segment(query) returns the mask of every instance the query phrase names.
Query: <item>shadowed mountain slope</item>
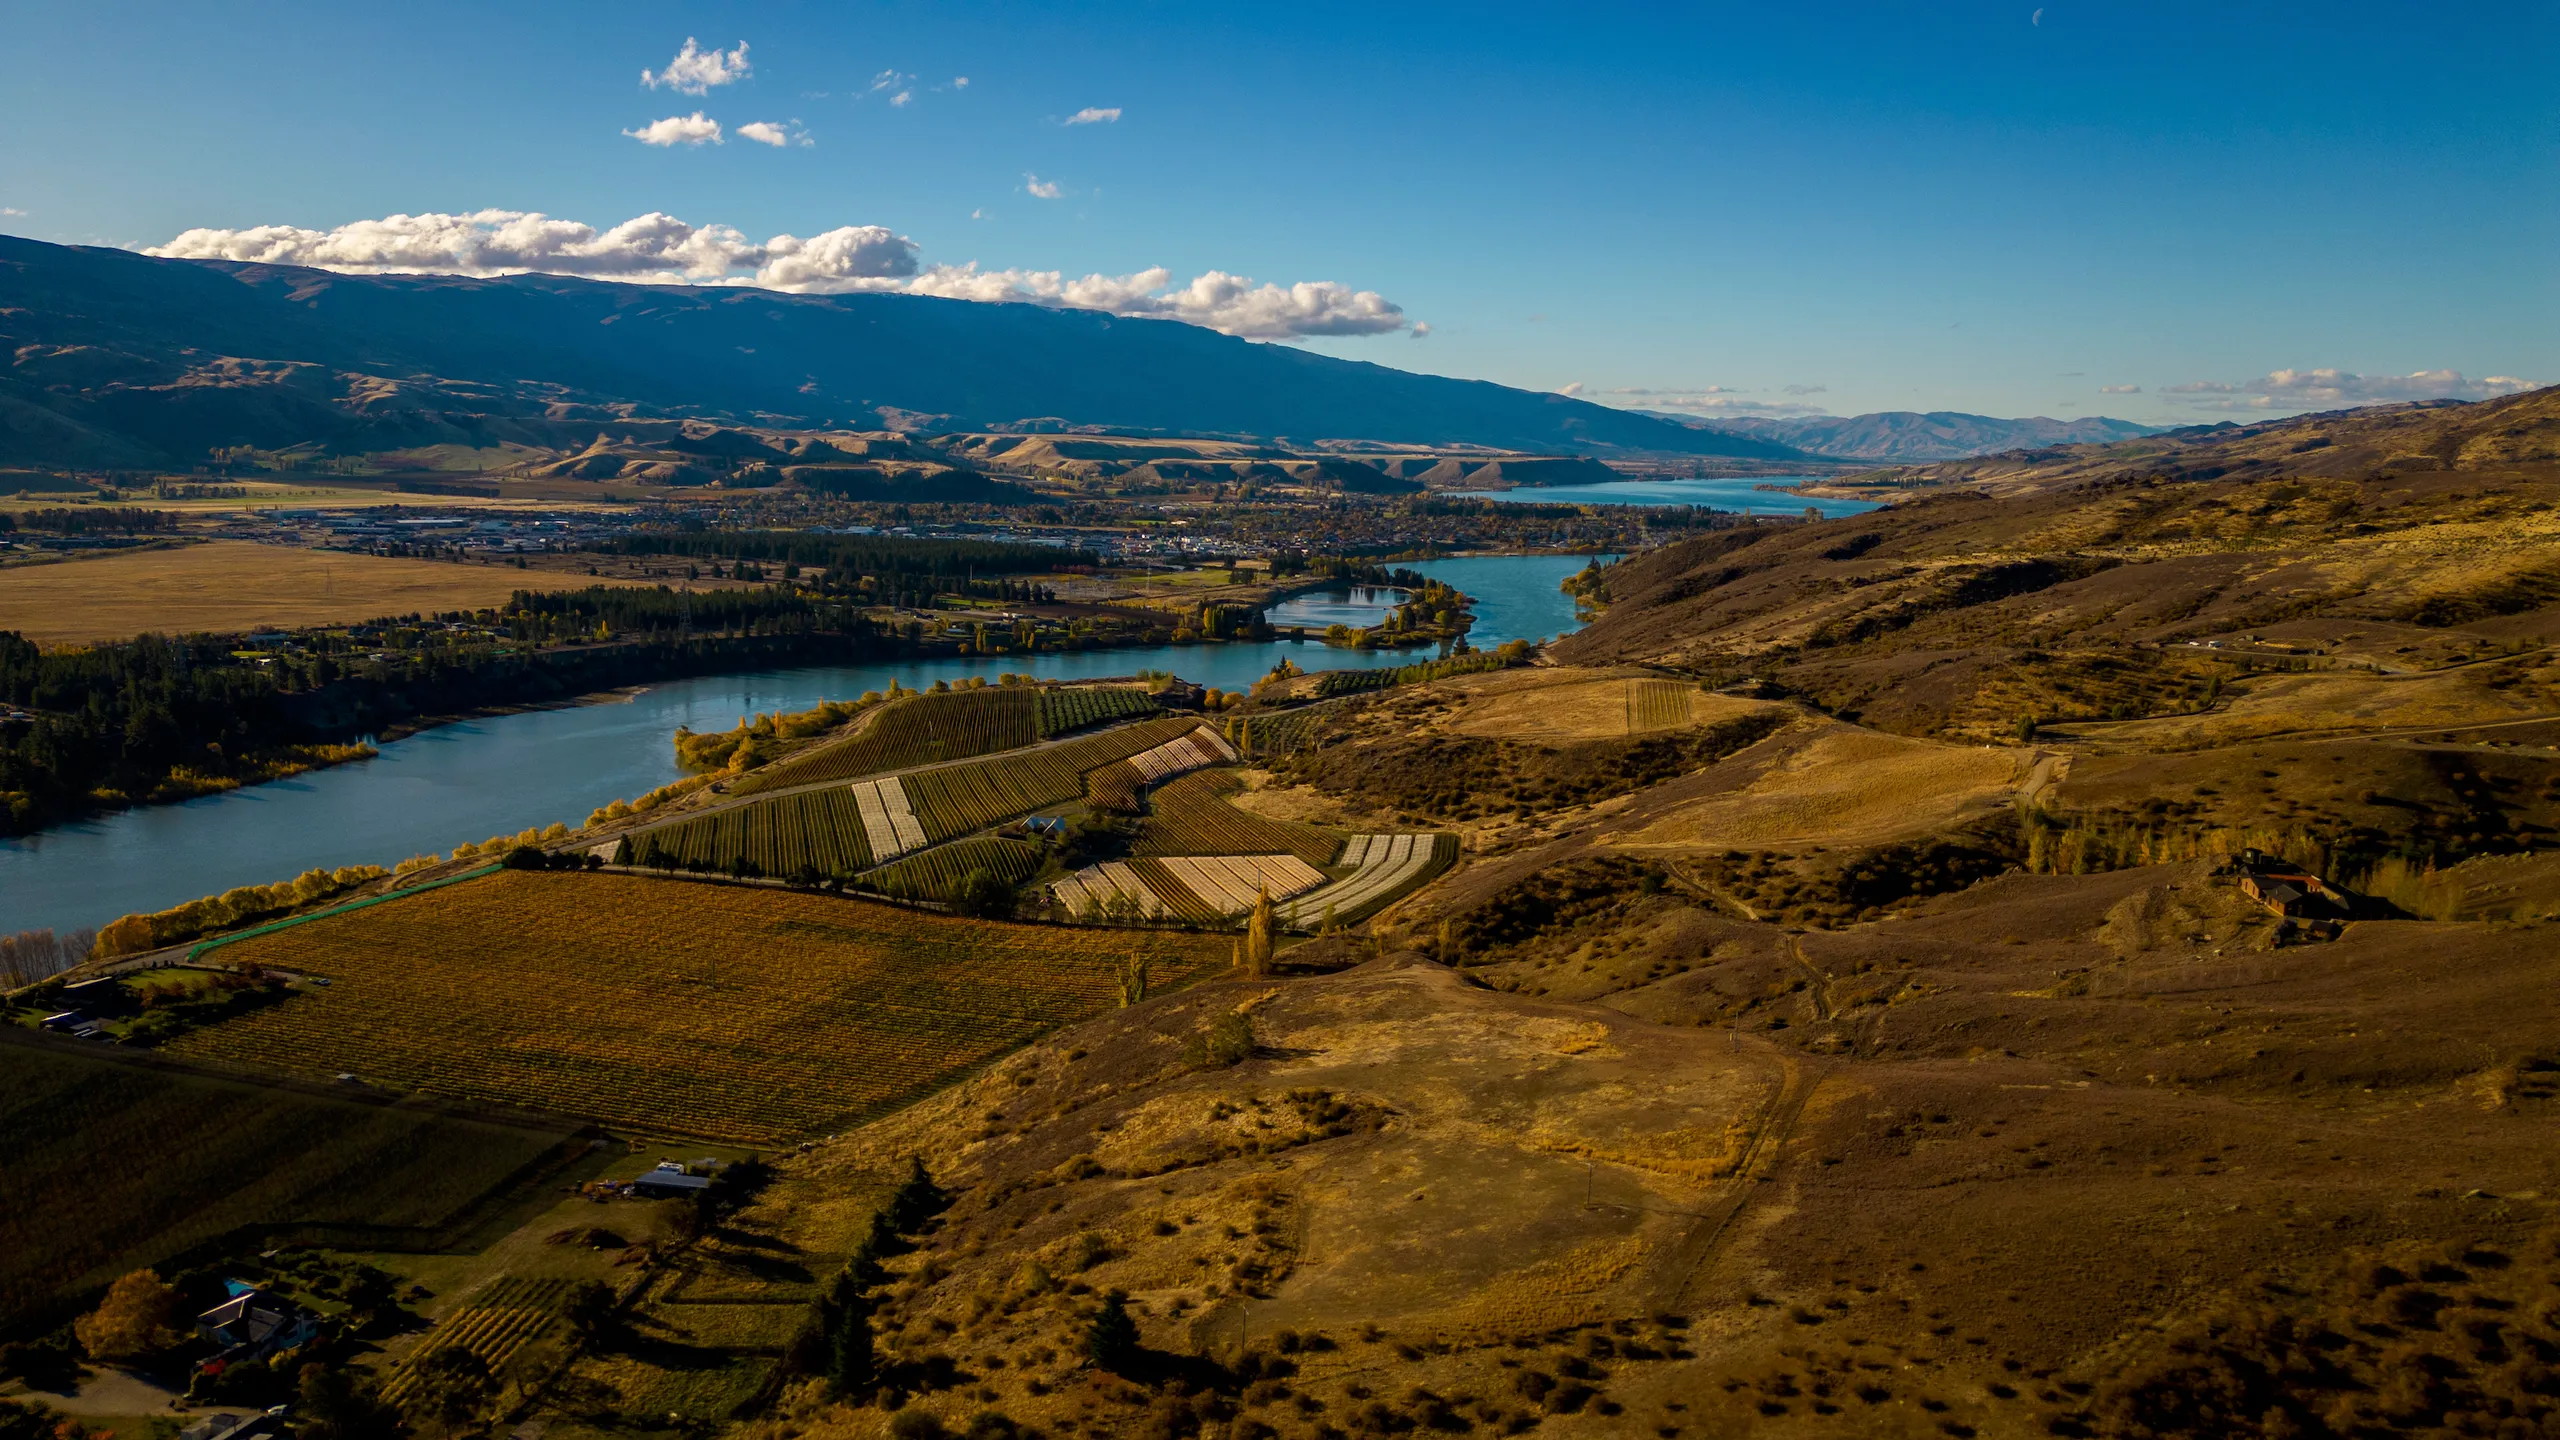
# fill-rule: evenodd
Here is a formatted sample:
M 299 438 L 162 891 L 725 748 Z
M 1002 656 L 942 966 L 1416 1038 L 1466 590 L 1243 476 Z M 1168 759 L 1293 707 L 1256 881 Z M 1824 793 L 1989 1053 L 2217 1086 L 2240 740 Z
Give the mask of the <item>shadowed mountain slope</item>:
M 14 358 L 0 385 L 0 459 L 110 464 L 199 455 L 210 445 L 321 443 L 337 449 L 462 437 L 494 443 L 512 426 L 609 420 L 634 408 L 669 415 L 723 414 L 767 424 L 941 430 L 1006 426 L 1032 419 L 1144 430 L 1480 445 L 1512 449 L 1789 458 L 1796 452 L 1769 441 L 1705 432 L 1556 395 L 1413 373 L 1237 339 L 1190 325 L 1072 310 L 894 295 L 804 296 L 741 288 L 625 285 L 561 277 L 348 276 L 301 268 L 169 260 L 0 237 L 0 339 Z

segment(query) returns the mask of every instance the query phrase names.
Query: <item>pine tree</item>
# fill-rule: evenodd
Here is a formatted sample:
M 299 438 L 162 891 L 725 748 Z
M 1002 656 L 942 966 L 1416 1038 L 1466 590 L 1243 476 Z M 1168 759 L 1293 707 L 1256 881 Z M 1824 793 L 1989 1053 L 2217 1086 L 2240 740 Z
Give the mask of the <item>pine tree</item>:
M 909 1175 L 891 1200 L 887 1212 L 898 1234 L 913 1234 L 928 1220 L 949 1206 L 949 1196 L 933 1182 L 920 1157 L 911 1157 Z
M 828 1345 L 825 1374 L 830 1392 L 841 1397 L 867 1393 L 877 1382 L 877 1357 L 870 1322 L 874 1304 L 852 1268 L 847 1267 L 821 1302 L 822 1323 L 826 1326 Z
M 1140 1349 L 1139 1331 L 1127 1311 L 1125 1292 L 1115 1289 L 1107 1293 L 1087 1332 L 1086 1351 L 1088 1359 L 1097 1367 L 1115 1373 L 1123 1373 L 1137 1359 Z

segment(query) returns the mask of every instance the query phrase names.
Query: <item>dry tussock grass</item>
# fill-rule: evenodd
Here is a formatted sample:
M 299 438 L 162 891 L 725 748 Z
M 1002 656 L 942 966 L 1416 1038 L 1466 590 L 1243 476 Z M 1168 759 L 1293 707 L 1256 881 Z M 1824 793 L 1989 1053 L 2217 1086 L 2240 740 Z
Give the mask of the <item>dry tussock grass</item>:
M 1608 676 L 1585 670 L 1531 670 L 1496 673 L 1482 678 L 1503 683 L 1462 687 L 1465 704 L 1446 730 L 1480 738 L 1548 742 L 1620 738 L 1660 726 L 1646 702 L 1644 688 L 1664 683 L 1653 678 Z M 1688 700 L 1685 724 L 1708 724 L 1768 708 L 1766 703 L 1693 692 Z
M 1871 843 L 1946 828 L 1968 808 L 2010 795 L 2030 775 L 2034 751 L 2003 747 L 1958 747 L 1844 727 L 1820 736 L 1746 788 L 1680 808 L 1641 829 L 1612 839 L 1620 847 L 1762 848 L 1816 843 L 1835 846 Z
M 1547 1260 L 1519 1268 L 1476 1290 L 1469 1302 L 1449 1312 L 1438 1328 L 1445 1334 L 1508 1336 L 1566 1329 L 1600 1318 L 1620 1306 L 1603 1304 L 1613 1286 L 1637 1267 L 1650 1248 L 1644 1240 L 1633 1236 L 1594 1241 Z
M 1702 1184 L 1730 1177 L 1740 1164 L 1758 1125 L 1755 1118 L 1744 1116 L 1719 1127 L 1683 1126 L 1648 1135 L 1626 1137 L 1613 1144 L 1572 1137 L 1541 1134 L 1533 1141 L 1539 1149 L 1682 1181 Z
M 2530 707 L 2483 684 L 2483 671 L 2467 670 L 2399 677 L 2352 674 L 2283 675 L 2256 679 L 2224 708 L 2204 715 L 2083 725 L 2090 733 L 2113 741 L 2163 749 L 2188 749 L 2235 744 L 2281 735 L 2335 731 L 2453 726 L 2517 719 L 2535 713 Z

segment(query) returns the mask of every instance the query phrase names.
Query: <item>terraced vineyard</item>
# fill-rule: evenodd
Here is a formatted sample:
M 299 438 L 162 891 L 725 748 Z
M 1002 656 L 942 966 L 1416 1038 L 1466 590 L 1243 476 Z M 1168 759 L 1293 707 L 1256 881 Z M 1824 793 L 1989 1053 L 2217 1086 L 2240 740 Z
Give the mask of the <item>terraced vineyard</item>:
M 1324 885 L 1324 873 L 1290 855 L 1164 857 L 1156 862 L 1185 890 L 1207 908 L 1222 916 L 1243 915 L 1265 893 L 1277 902 Z
M 742 794 L 854 777 L 1021 748 L 1042 739 L 1107 721 L 1155 714 L 1158 708 L 1147 692 L 1131 686 L 1038 687 L 1026 685 L 1002 685 L 913 695 L 876 712 L 854 738 L 814 749 L 753 775 L 738 786 Z
M 769 876 L 847 877 L 916 850 L 1083 794 L 1084 772 L 1163 745 L 1197 728 L 1198 721 L 1169 717 L 990 760 L 762 800 L 636 833 L 624 844 L 623 864 L 734 873 L 744 861 L 747 873 Z
M 1147 783 L 1157 783 L 1204 766 L 1229 762 L 1237 758 L 1232 748 L 1207 727 L 1203 726 L 1156 746 L 1128 757 L 1129 763 Z
M 1088 922 L 1149 919 L 1170 915 L 1200 923 L 1214 921 L 1218 916 L 1193 899 L 1187 908 L 1178 908 L 1167 901 L 1166 896 L 1188 896 L 1157 861 L 1113 862 L 1090 866 L 1059 881 L 1050 888 L 1065 917 Z M 1151 872 L 1142 875 L 1141 865 Z
M 1104 686 L 1047 687 L 1039 691 L 1038 729 L 1043 736 L 1053 736 L 1107 721 L 1141 717 L 1155 713 L 1158 708 L 1150 694 L 1133 686 Z
M 740 791 L 751 792 L 855 777 L 1028 746 L 1040 738 L 1040 692 L 1021 685 L 915 694 L 876 711 L 852 739 L 821 746 L 767 768 L 739 785 Z
M 1047 806 L 1069 802 L 1082 795 L 1084 772 L 1159 746 L 1198 727 L 1198 720 L 1170 716 L 1019 754 L 905 776 L 910 797 L 929 839 L 936 842 L 983 828 Z
M 887 895 L 942 901 L 951 899 L 972 871 L 983 870 L 1011 885 L 1020 885 L 1040 867 L 1043 853 L 1038 846 L 1017 840 L 989 836 L 963 839 L 893 863 L 866 877 L 867 885 Z
M 978 922 L 808 894 L 605 875 L 507 871 L 401 902 L 336 916 L 238 943 L 238 961 L 323 976 L 330 985 L 171 1041 L 167 1054 L 325 1077 L 351 1071 L 373 1084 L 443 1095 L 537 1105 L 634 1131 L 763 1145 L 818 1132 L 905 1101 L 1030 1038 L 1113 1005 L 1122 961 L 1143 956 L 1168 984 L 1228 958 L 1224 939 Z
M 1354 700 L 1324 702 L 1266 715 L 1228 717 L 1222 722 L 1221 735 L 1244 754 L 1252 757 L 1293 754 L 1310 743 L 1319 725 L 1329 716 Z
M 1342 845 L 1341 836 L 1314 826 L 1266 818 L 1237 809 L 1225 798 L 1241 791 L 1244 782 L 1232 768 L 1196 772 L 1161 785 L 1151 797 L 1151 812 L 1141 824 L 1133 849 L 1140 856 L 1289 854 L 1314 867 L 1329 864 Z
M 569 1281 L 558 1279 L 529 1279 L 509 1276 L 498 1280 L 483 1294 L 444 1319 L 382 1385 L 382 1398 L 399 1405 L 416 1391 L 425 1360 L 439 1351 L 458 1348 L 477 1356 L 491 1375 L 503 1374 L 503 1367 L 525 1346 L 542 1338 L 557 1326 L 559 1310 L 569 1291 Z
M 785 877 L 810 873 L 826 876 L 851 876 L 875 864 L 860 797 L 850 787 L 783 796 L 640 832 L 624 842 L 622 863 L 652 867 L 728 871 L 743 859 L 758 874 Z
M 1326 671 L 1314 676 L 1314 694 L 1320 699 L 1344 696 L 1390 687 L 1397 683 L 1396 671 L 1384 669 Z
M 1276 855 L 1150 857 L 1089 866 L 1057 881 L 1049 888 L 1063 918 L 1089 922 L 1134 920 L 1168 915 L 1196 924 L 1221 924 L 1249 910 L 1263 893 L 1279 902 L 1324 885 L 1325 874 L 1293 856 Z

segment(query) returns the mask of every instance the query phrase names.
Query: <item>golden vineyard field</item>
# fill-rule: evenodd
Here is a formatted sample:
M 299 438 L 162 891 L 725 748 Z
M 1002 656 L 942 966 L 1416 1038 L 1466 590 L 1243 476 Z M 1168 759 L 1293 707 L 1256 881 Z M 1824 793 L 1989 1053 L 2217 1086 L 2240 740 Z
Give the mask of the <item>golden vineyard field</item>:
M 328 1076 L 350 1071 L 368 1082 L 438 1094 L 545 1108 L 635 1130 L 762 1145 L 810 1134 L 926 1091 L 956 1071 L 1114 1003 L 1122 958 L 1144 953 L 1160 978 L 1175 981 L 1228 958 L 1226 940 L 1166 933 L 1099 932 L 970 921 L 785 891 L 606 876 L 510 872 L 241 942 L 236 959 L 328 978 L 328 986 L 171 1043 L 172 1054 Z

